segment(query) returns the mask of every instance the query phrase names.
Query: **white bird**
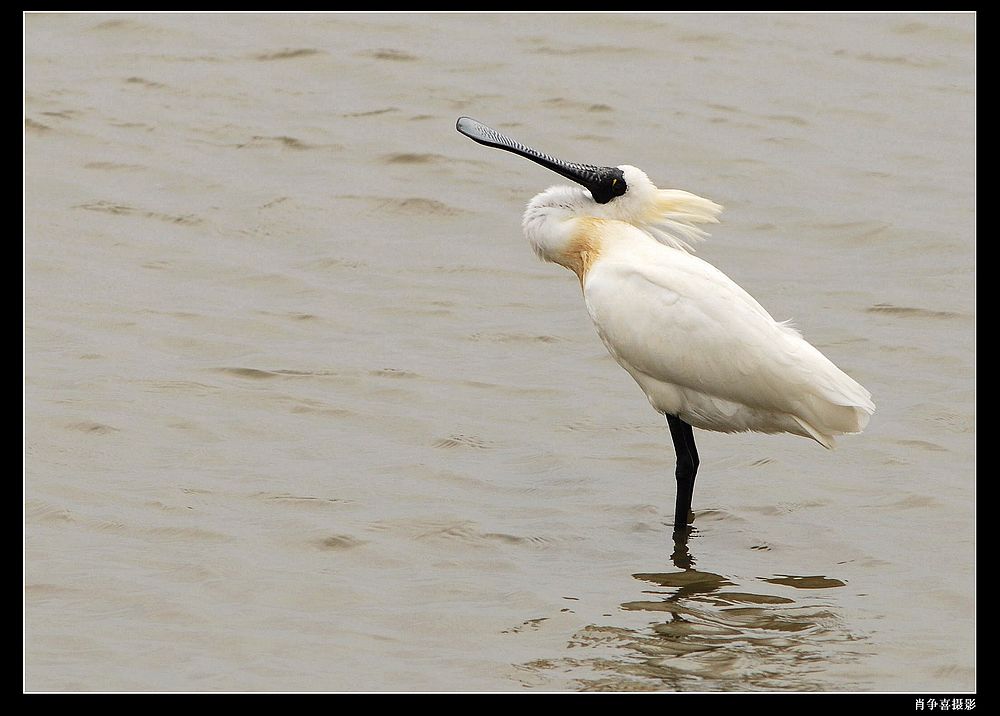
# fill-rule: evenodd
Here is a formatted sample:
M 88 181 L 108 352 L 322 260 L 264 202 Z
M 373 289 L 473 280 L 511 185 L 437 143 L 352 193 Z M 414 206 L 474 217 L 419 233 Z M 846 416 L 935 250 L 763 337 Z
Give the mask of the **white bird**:
M 825 357 L 786 322 L 776 322 L 756 300 L 718 269 L 693 255 L 691 244 L 708 236 L 698 225 L 718 222 L 719 204 L 682 190 L 660 190 L 635 166 L 602 167 L 569 163 L 538 152 L 466 116 L 457 121 L 457 130 L 477 142 L 521 155 L 586 187 L 554 186 L 532 198 L 523 216 L 523 232 L 539 257 L 571 269 L 579 279 L 589 315 L 610 354 L 637 382 L 655 410 L 666 416 L 675 450 L 677 488 L 674 531 L 686 533 L 693 516 L 690 507 L 699 460 L 692 428 L 723 432 L 789 433 L 813 439 L 831 449 L 836 435 L 862 432 L 875 409 L 869 392 Z

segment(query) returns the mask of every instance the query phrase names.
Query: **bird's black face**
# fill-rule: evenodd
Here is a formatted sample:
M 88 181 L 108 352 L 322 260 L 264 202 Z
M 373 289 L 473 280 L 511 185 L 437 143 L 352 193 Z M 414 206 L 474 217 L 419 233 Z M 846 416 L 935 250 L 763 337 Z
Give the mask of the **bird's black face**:
M 460 117 L 457 122 L 456 127 L 458 131 L 479 143 L 517 154 L 548 168 L 571 180 L 580 184 L 589 190 L 596 203 L 605 204 L 626 192 L 628 188 L 622 170 L 616 167 L 602 167 L 593 165 L 570 163 L 555 158 L 528 147 L 477 121 L 467 117 Z
M 624 178 L 624 172 L 617 167 L 602 167 L 597 171 L 598 179 L 590 184 L 584 184 L 589 190 L 595 201 L 600 204 L 605 204 L 626 192 L 628 187 Z

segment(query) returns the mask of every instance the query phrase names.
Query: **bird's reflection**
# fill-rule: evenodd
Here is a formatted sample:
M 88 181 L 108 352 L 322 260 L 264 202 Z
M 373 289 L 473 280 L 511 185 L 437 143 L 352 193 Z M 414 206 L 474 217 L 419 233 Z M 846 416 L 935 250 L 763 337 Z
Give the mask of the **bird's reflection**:
M 687 602 L 694 601 L 704 601 L 706 597 L 715 594 L 724 586 L 732 586 L 733 582 L 722 575 L 696 569 L 696 560 L 690 551 L 689 540 L 698 534 L 693 527 L 683 533 L 674 532 L 671 562 L 678 571 L 662 572 L 636 573 L 633 577 L 643 582 L 652 584 L 671 591 L 645 590 L 648 594 L 664 595 L 663 599 L 643 601 L 629 601 L 620 606 L 627 611 L 663 611 L 672 613 L 672 621 L 683 618 L 683 614 L 691 609 Z
M 846 631 L 836 610 L 811 590 L 806 599 L 788 591 L 791 582 L 754 577 L 746 579 L 698 569 L 690 545 L 699 533 L 692 528 L 688 534 L 675 536 L 668 571 L 634 573 L 633 577 L 643 585 L 644 599 L 626 601 L 619 606 L 630 615 L 627 626 L 591 625 L 575 636 L 573 646 L 606 647 L 611 639 L 621 647 L 620 658 L 594 660 L 603 676 L 595 679 L 580 679 L 582 689 L 754 690 L 809 690 L 827 686 L 816 679 L 821 664 L 860 657 L 860 639 Z M 655 617 L 647 625 L 635 628 L 635 617 L 645 612 Z M 831 586 L 844 583 L 826 578 Z M 741 586 L 744 581 L 755 586 Z

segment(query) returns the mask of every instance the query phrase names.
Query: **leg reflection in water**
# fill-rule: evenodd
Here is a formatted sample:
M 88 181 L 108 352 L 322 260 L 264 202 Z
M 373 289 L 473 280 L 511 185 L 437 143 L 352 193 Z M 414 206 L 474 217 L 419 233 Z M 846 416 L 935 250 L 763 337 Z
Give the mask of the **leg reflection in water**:
M 699 534 L 693 529 L 690 534 L 676 535 L 670 560 L 673 570 L 637 573 L 632 576 L 642 584 L 645 598 L 621 603 L 623 626 L 593 625 L 576 633 L 571 645 L 597 647 L 605 654 L 589 663 L 601 676 L 577 680 L 584 690 L 648 689 L 653 690 L 785 690 L 864 689 L 863 683 L 823 680 L 832 663 L 852 663 L 864 656 L 864 639 L 848 632 L 831 601 L 831 592 L 811 589 L 806 593 L 789 587 L 790 582 L 718 573 L 697 568 L 688 543 Z M 608 645 L 618 646 L 618 658 L 607 658 Z M 635 623 L 643 612 L 653 619 L 642 626 Z M 844 584 L 838 580 L 827 580 L 826 584 Z

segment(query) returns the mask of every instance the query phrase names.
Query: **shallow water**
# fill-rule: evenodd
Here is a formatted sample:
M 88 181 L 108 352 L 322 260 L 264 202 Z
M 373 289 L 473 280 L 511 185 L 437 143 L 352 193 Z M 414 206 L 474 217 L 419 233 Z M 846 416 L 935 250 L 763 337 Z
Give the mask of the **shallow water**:
M 392 15 L 28 15 L 25 20 L 25 687 L 31 690 L 973 690 L 975 685 L 975 15 Z M 723 222 L 698 252 L 750 291 L 778 319 L 792 318 L 808 339 L 871 391 L 879 408 L 865 435 L 844 437 L 834 452 L 792 436 L 696 434 L 703 460 L 694 500 L 696 530 L 687 547 L 671 542 L 673 457 L 667 428 L 593 333 L 572 274 L 536 261 L 519 232 L 525 201 L 558 178 L 520 159 L 475 145 L 453 130 L 458 115 L 468 114 L 569 161 L 640 165 L 656 184 L 687 189 L 724 204 Z

